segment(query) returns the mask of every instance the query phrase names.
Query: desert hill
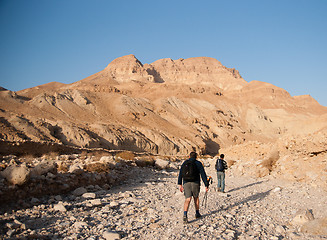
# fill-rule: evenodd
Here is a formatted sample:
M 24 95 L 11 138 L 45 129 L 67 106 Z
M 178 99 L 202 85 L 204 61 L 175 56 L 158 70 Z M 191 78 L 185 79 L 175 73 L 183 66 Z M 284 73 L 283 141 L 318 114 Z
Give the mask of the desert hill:
M 168 155 L 185 154 L 193 147 L 206 152 L 217 152 L 220 147 L 252 140 L 274 141 L 283 134 L 301 131 L 301 122 L 312 122 L 314 127 L 320 116 L 327 113 L 327 109 L 308 96 L 292 97 L 287 91 L 267 83 L 256 81 L 248 83 L 241 77 L 237 70 L 225 67 L 216 59 L 204 57 L 174 60 L 170 59 L 160 59 L 151 64 L 143 64 L 132 54 L 114 60 L 103 70 L 87 78 L 72 84 L 51 83 L 20 91 L 16 93 L 3 89 L 0 96 L 2 139 L 13 141 L 29 140 L 36 141 L 51 141 L 75 146 L 142 151 Z M 319 123 L 316 128 L 312 127 L 313 132 L 322 127 Z M 295 123 L 299 128 L 294 127 Z

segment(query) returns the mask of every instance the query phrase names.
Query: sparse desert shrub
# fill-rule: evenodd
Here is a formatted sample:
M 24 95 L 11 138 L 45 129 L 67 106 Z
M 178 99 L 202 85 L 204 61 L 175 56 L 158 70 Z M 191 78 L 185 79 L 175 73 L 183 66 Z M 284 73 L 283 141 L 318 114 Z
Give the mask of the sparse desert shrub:
M 32 154 L 28 154 L 21 158 L 21 161 L 27 163 L 27 164 L 31 164 L 35 158 L 36 157 Z
M 109 170 L 109 166 L 107 164 L 96 162 L 97 163 L 92 163 L 87 165 L 85 168 L 86 171 L 91 172 L 98 172 L 96 173 L 108 172 Z
M 44 158 L 51 159 L 53 160 L 56 159 L 57 155 L 58 157 L 58 153 L 56 152 L 50 152 L 48 153 L 43 155 Z
M 229 159 L 230 160 L 226 160 L 228 168 L 229 168 L 235 164 L 237 162 L 235 160 Z
M 135 156 L 134 153 L 127 151 L 123 151 L 125 152 L 121 152 L 117 154 L 116 155 L 117 158 L 120 158 L 124 160 L 134 160 Z
M 277 151 L 273 151 L 275 152 L 272 152 L 268 158 L 262 161 L 261 166 L 266 168 L 271 172 L 275 166 L 279 158 L 279 152 Z
M 64 162 L 58 162 L 57 165 L 57 171 L 60 172 L 68 172 L 69 168 L 68 163 Z
M 143 157 L 139 159 L 135 160 L 136 165 L 140 167 L 145 167 L 154 166 L 155 162 L 154 158 L 150 156 L 146 156 L 148 157 Z

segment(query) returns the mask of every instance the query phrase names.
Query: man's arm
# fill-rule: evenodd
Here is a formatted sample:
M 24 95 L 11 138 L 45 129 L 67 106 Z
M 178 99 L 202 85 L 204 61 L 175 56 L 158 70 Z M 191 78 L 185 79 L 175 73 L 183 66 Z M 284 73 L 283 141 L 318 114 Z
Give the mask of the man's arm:
M 181 172 L 183 165 L 182 163 L 179 173 L 178 178 L 178 185 L 182 185 L 182 173 Z
M 207 177 L 206 173 L 202 164 L 201 163 L 197 165 L 199 169 L 202 180 L 203 181 L 205 186 L 208 187 L 209 185 L 207 178 Z
M 227 169 L 228 169 L 227 163 L 224 159 L 223 163 L 224 165 L 224 170 Z

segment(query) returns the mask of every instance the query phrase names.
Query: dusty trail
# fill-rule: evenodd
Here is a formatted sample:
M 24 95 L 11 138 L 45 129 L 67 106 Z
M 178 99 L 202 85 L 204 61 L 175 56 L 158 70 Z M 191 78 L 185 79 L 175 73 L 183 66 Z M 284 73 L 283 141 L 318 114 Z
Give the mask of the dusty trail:
M 204 192 L 201 193 L 200 199 L 202 219 L 196 220 L 194 216 L 195 210 L 192 202 L 189 212 L 189 224 L 182 224 L 182 208 L 184 197 L 179 191 L 177 185 L 177 171 L 159 171 L 147 168 L 135 168 L 129 172 L 131 178 L 120 185 L 108 190 L 104 190 L 96 186 L 85 187 L 89 195 L 78 196 L 74 195 L 56 196 L 45 199 L 40 203 L 29 209 L 15 211 L 1 215 L 1 239 L 37 239 L 114 239 L 119 236 L 124 239 L 277 239 L 326 239 L 326 236 L 315 236 L 308 234 L 299 233 L 297 228 L 289 224 L 298 210 L 307 208 L 311 209 L 316 218 L 321 218 L 326 216 L 327 197 L 325 192 L 295 183 L 279 182 L 273 179 L 254 179 L 242 177 L 234 177 L 228 172 L 226 179 L 226 193 L 222 194 L 215 191 L 216 178 L 215 173 L 211 168 L 206 167 L 207 174 L 213 176 L 214 182 L 208 194 L 206 209 L 203 205 Z

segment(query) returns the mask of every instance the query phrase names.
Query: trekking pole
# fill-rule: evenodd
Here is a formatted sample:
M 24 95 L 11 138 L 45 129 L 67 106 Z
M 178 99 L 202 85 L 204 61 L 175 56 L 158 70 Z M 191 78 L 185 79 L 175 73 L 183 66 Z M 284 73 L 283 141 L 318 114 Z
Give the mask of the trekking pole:
M 204 201 L 205 203 L 205 209 L 207 205 L 207 193 L 206 191 L 202 202 L 202 207 L 203 205 Z
M 207 206 L 207 197 L 208 193 L 207 195 L 208 192 L 205 192 L 204 198 L 202 202 L 202 207 L 204 202 L 205 202 L 205 209 Z M 213 183 L 212 177 L 210 175 L 208 179 L 207 178 L 208 184 L 208 186 Z

